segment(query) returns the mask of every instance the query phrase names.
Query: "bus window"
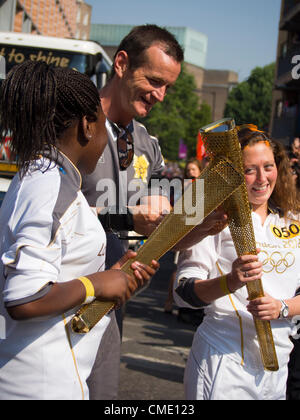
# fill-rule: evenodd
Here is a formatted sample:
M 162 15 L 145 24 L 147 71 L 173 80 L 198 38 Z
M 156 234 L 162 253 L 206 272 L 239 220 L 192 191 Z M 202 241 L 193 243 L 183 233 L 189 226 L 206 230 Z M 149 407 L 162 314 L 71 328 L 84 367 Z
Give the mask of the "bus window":
M 96 85 L 99 89 L 103 87 L 106 84 L 111 68 L 110 64 L 102 57 L 100 61 L 98 61 L 98 62 L 95 69 L 96 79 Z
M 0 45 L 0 55 L 5 56 L 6 66 L 6 73 L 8 73 L 14 65 L 20 64 L 27 60 L 38 61 L 43 61 L 56 67 L 68 68 L 73 68 L 83 73 L 86 73 L 88 69 L 88 64 L 87 55 L 80 53 L 39 48 L 11 45 L 6 45 L 2 47 Z
M 0 58 L 2 53 L 6 63 L 6 74 L 16 65 L 28 60 L 39 61 L 43 61 L 56 67 L 71 68 L 88 75 L 93 81 L 99 89 L 106 83 L 107 78 L 107 74 L 110 70 L 110 65 L 100 53 L 93 55 L 91 54 L 79 53 L 71 51 L 63 51 L 30 47 L 11 45 L 7 45 L 2 48 L 0 44 Z
M 6 32 L 0 31 L 0 87 L 8 72 L 16 65 L 20 64 L 27 60 L 40 61 L 44 61 L 48 64 L 58 67 L 75 69 L 80 72 L 89 75 L 99 90 L 106 82 L 112 63 L 109 57 L 101 45 L 93 41 L 85 41 L 73 39 L 50 37 L 22 33 Z M 17 167 L 14 162 L 15 158 L 10 148 L 10 139 L 9 134 L 5 139 L 1 139 L 0 146 L 0 175 L 12 177 L 17 171 Z M 0 184 L 0 192 L 3 191 Z M 0 193 L 0 202 L 2 197 Z

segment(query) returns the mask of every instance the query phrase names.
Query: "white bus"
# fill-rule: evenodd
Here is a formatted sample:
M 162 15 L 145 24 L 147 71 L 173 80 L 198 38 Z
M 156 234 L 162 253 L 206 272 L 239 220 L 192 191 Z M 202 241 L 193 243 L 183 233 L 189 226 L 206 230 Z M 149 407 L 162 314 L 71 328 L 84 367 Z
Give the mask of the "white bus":
M 6 74 L 12 69 L 12 67 L 27 60 L 42 61 L 57 67 L 64 67 L 73 68 L 88 75 L 93 81 L 99 89 L 105 84 L 111 68 L 112 61 L 99 43 L 92 41 L 87 41 L 72 39 L 42 36 L 24 33 L 6 32 L 0 32 L 0 80 L 5 78 Z M 8 176 L 15 173 L 18 168 L 12 163 L 13 157 L 10 153 L 9 143 L 10 139 L 8 137 L 3 144 L 0 144 L 0 175 Z
M 24 33 L 4 32 L 0 32 L 0 55 L 2 64 L 1 69 L 5 66 L 6 74 L 14 65 L 19 64 L 29 59 L 35 61 L 44 61 L 58 67 L 65 67 L 74 68 L 81 72 L 90 76 L 99 89 L 105 84 L 112 64 L 111 60 L 104 50 L 101 45 L 93 41 L 87 41 L 72 39 L 42 36 Z

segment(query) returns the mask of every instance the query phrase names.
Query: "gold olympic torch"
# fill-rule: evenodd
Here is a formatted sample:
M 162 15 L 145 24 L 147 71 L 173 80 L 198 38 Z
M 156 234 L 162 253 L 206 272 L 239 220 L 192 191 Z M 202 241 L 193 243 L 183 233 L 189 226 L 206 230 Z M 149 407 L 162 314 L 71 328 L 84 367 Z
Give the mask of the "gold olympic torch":
M 234 120 L 221 120 L 201 130 L 203 135 L 206 148 L 212 157 L 210 164 L 201 174 L 201 176 L 186 189 L 181 199 L 176 202 L 170 214 L 164 217 L 163 221 L 150 236 L 145 244 L 139 249 L 136 260 L 149 265 L 153 259 L 158 260 L 171 249 L 209 214 L 222 204 L 229 216 L 229 225 L 238 254 L 256 253 L 256 247 L 252 224 L 251 213 L 244 179 L 240 147 L 237 136 Z M 82 306 L 70 322 L 74 332 L 82 334 L 88 333 L 99 320 L 114 307 L 114 303 L 96 300 L 90 304 Z M 256 328 L 258 333 L 263 363 L 266 370 L 278 370 L 277 358 L 273 342 L 271 327 L 269 323 L 255 321 Z M 255 282 L 248 285 L 250 300 L 263 295 L 261 282 Z M 132 274 L 131 261 L 127 261 L 121 269 L 128 274 Z M 225 124 L 228 130 L 224 132 L 212 132 L 220 127 Z

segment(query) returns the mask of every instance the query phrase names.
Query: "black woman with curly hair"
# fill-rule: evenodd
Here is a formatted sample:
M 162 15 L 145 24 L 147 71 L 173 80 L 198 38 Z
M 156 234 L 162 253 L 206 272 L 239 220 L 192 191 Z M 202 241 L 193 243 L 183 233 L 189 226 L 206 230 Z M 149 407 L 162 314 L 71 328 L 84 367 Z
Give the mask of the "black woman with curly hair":
M 158 265 L 154 260 L 152 268 L 136 262 L 132 262 L 133 276 L 128 276 L 118 268 L 126 261 L 136 255 L 129 252 L 109 271 L 104 271 L 106 238 L 96 211 L 89 206 L 81 191 L 81 174 L 87 174 L 93 171 L 107 143 L 105 120 L 97 90 L 88 77 L 74 70 L 53 68 L 42 62 L 26 62 L 13 68 L 2 85 L 0 93 L 0 132 L 2 140 L 9 131 L 12 141 L 12 145 L 20 170 L 13 180 L 3 202 L 0 217 L 0 390 L 0 399 L 89 399 L 87 379 L 91 372 L 101 338 L 110 322 L 110 315 L 106 315 L 88 335 L 76 337 L 68 322 L 81 305 L 99 299 L 114 301 L 118 305 L 124 303 L 138 287 L 144 284 L 154 274 Z

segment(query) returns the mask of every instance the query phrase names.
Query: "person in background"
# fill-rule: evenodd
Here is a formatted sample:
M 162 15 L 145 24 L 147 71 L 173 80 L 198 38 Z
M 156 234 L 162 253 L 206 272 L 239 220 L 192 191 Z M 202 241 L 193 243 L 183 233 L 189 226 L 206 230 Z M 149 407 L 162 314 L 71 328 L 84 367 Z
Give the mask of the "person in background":
M 291 149 L 293 153 L 298 160 L 300 160 L 300 138 L 299 136 L 295 136 L 291 146 Z
M 288 368 L 287 393 L 287 400 L 300 400 L 300 338 L 291 337 L 292 342 L 294 347 L 291 353 Z M 290 158 L 292 174 L 293 174 L 293 180 L 296 186 L 298 197 L 299 202 L 300 200 L 300 159 L 298 159 L 297 154 L 298 142 L 294 140 L 293 150 L 289 156 Z
M 245 177 L 249 200 L 252 208 L 252 219 L 259 255 L 245 255 L 237 258 L 229 228 L 214 236 L 207 237 L 198 244 L 180 253 L 176 282 L 174 286 L 175 301 L 179 306 L 196 308 L 205 307 L 205 317 L 195 335 L 185 372 L 185 391 L 187 399 L 212 400 L 230 400 L 234 399 L 249 400 L 267 399 L 272 400 L 285 399 L 289 357 L 293 346 L 289 338 L 293 330 L 292 318 L 300 313 L 300 296 L 296 294 L 300 284 L 300 250 L 297 245 L 300 235 L 300 206 L 292 179 L 289 161 L 282 145 L 274 141 L 265 133 L 247 126 L 239 131 L 239 140 L 241 145 Z M 279 363 L 279 371 L 265 372 L 262 362 L 253 317 L 271 322 L 272 330 Z M 249 301 L 245 284 L 262 278 L 265 293 L 263 297 Z
M 0 216 L 1 245 L 0 250 L 0 313 L 1 327 L 0 348 L 0 399 L 69 399 L 73 400 L 89 398 L 87 379 L 91 372 L 101 339 L 110 321 L 110 314 L 103 317 L 90 333 L 80 337 L 73 333 L 69 323 L 80 306 L 96 299 L 109 300 L 121 305 L 141 286 L 146 283 L 159 267 L 154 260 L 151 267 L 136 262 L 132 263 L 133 275 L 127 275 L 119 269 L 124 262 L 137 255 L 129 251 L 110 271 L 104 271 L 106 237 L 95 209 L 91 209 L 81 191 L 81 174 L 92 173 L 107 143 L 105 120 L 97 90 L 88 77 L 74 70 L 49 67 L 46 63 L 29 61 L 13 68 L 1 87 L 0 102 L 1 139 L 10 133 L 13 150 L 17 156 L 20 172 L 15 175 L 2 204 Z
M 296 161 L 296 162 L 291 163 L 291 167 L 293 176 L 293 179 L 295 183 L 298 194 L 300 194 L 300 161 Z
M 204 168 L 202 162 L 195 158 L 192 158 L 187 161 L 184 171 L 184 179 L 195 179 L 199 177 L 201 173 Z
M 179 321 L 195 326 L 199 326 L 203 320 L 204 312 L 203 308 L 199 309 L 183 308 L 179 307 L 177 316 Z M 196 158 L 190 158 L 187 162 L 184 169 L 183 189 L 187 188 L 188 184 L 193 180 L 199 177 L 203 169 L 202 161 L 200 161 Z M 173 292 L 173 288 L 176 277 L 177 268 L 179 253 L 179 251 L 174 252 L 174 264 L 175 266 L 170 278 L 169 283 L 167 300 L 166 300 L 164 308 L 164 312 L 168 314 L 172 314 L 173 305 L 174 303 Z
M 293 181 L 296 185 L 297 192 L 300 200 L 300 164 L 299 153 L 297 152 L 298 142 L 296 137 L 292 145 L 285 148 L 290 162 L 290 165 L 293 177 Z
M 192 325 L 195 327 L 199 326 L 203 320 L 204 312 L 203 308 L 197 309 L 185 308 L 179 307 L 178 312 L 178 320 L 185 323 Z M 200 176 L 201 173 L 204 168 L 204 161 L 201 161 L 196 158 L 190 158 L 187 162 L 184 171 L 184 188 L 187 188 L 188 184 Z M 178 264 L 179 253 L 177 250 L 176 257 L 176 264 Z M 173 288 L 174 282 L 176 278 L 176 271 L 174 275 L 172 287 L 172 294 L 173 292 Z

